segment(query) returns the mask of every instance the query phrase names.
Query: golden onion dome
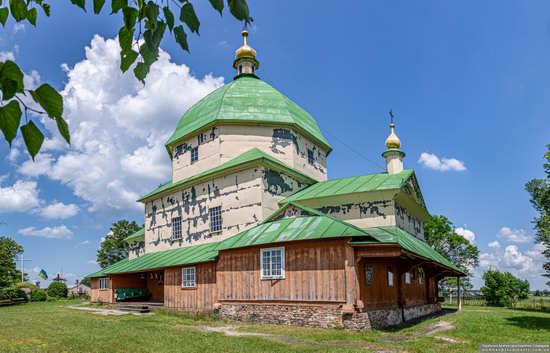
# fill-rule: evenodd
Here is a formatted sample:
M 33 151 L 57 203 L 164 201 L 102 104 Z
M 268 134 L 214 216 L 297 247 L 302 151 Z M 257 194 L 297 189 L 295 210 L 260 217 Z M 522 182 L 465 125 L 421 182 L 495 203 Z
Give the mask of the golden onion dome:
M 398 137 L 395 133 L 394 130 L 395 125 L 392 122 L 390 125 L 390 133 L 385 142 L 386 147 L 389 149 L 399 149 L 401 145 L 400 139 Z
M 256 52 L 252 47 L 248 46 L 247 41 L 248 32 L 245 28 L 242 32 L 243 39 L 244 43 L 241 47 L 236 50 L 235 59 L 238 59 L 246 57 L 255 59 L 256 57 Z

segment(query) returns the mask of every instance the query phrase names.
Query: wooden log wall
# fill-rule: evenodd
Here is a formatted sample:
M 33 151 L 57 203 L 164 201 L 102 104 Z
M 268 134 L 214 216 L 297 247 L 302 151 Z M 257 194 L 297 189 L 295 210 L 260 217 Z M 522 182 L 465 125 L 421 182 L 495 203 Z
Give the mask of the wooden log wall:
M 279 302 L 331 302 L 346 303 L 345 263 L 347 242 L 343 239 L 329 240 L 306 241 L 241 249 L 220 252 L 216 273 L 217 293 L 218 300 L 223 301 L 256 302 L 260 301 Z M 260 279 L 260 249 L 283 246 L 285 250 L 285 279 L 264 280 Z
M 360 293 L 359 297 L 363 302 L 366 309 L 372 309 L 393 308 L 398 306 L 398 275 L 397 260 L 388 258 L 369 258 L 358 261 L 358 267 L 357 271 L 359 279 Z M 365 265 L 373 265 L 373 285 L 367 285 L 365 277 Z M 390 287 L 388 281 L 388 269 L 390 266 L 393 270 L 394 276 L 393 286 Z
M 216 290 L 216 263 L 207 263 L 191 266 L 196 268 L 196 288 L 181 288 L 182 280 L 181 275 L 182 267 L 172 268 L 165 269 L 164 305 L 168 308 L 179 308 L 194 311 L 200 311 L 211 310 L 216 300 L 215 296 Z
M 418 267 L 410 271 L 411 279 L 410 284 L 405 283 L 405 273 L 401 274 L 402 291 L 403 299 L 405 300 L 406 306 L 422 305 L 427 303 L 427 284 L 428 280 L 424 274 L 424 280 L 422 284 L 419 283 Z

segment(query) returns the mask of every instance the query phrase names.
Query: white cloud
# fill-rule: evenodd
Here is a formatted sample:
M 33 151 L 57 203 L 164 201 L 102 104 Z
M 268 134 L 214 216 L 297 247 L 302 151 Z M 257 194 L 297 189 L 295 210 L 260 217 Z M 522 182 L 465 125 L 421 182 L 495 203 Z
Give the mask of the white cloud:
M 10 150 L 9 154 L 6 157 L 7 160 L 14 163 L 18 161 L 17 160 L 21 154 L 19 149 L 15 147 L 11 147 Z
M 470 230 L 460 227 L 455 229 L 455 232 L 463 237 L 467 240 L 472 244 L 476 243 L 475 242 L 475 233 Z
M 35 158 L 33 162 L 30 158 L 24 162 L 19 166 L 18 171 L 20 173 L 28 176 L 37 177 L 45 174 L 51 169 L 51 165 L 54 160 L 51 154 L 45 153 L 39 153 Z
M 524 243 L 529 242 L 532 238 L 531 236 L 527 235 L 523 229 L 514 229 L 507 227 L 502 227 L 499 231 L 497 235 L 499 237 L 505 239 L 509 242 L 514 243 Z
M 92 265 L 96 265 L 98 264 L 96 260 L 90 260 L 86 262 L 88 263 L 86 264 Z
M 78 205 L 72 204 L 65 204 L 61 202 L 55 202 L 39 210 L 38 212 L 43 218 L 48 219 L 66 219 L 74 216 L 78 213 L 79 209 Z
M 8 60 L 15 61 L 15 53 L 12 51 L 0 51 L 0 61 L 3 62 Z
M 23 34 L 26 30 L 26 28 L 25 24 L 21 23 L 15 23 L 13 27 L 13 34 L 15 34 L 19 32 L 23 32 Z
M 488 246 L 491 248 L 500 248 L 500 243 L 496 240 L 494 241 L 489 243 Z
M 542 252 L 546 249 L 546 245 L 542 243 L 536 243 L 531 250 L 527 250 L 525 253 L 536 261 L 540 261 L 541 262 L 545 261 L 545 257 Z
M 507 267 L 515 269 L 525 273 L 530 271 L 533 267 L 533 260 L 530 256 L 525 256 L 518 248 L 516 245 L 510 245 L 505 248 L 504 256 L 503 257 L 504 263 Z
M 490 268 L 494 268 L 492 269 L 498 268 L 499 264 L 499 260 L 497 256 L 495 254 L 487 253 L 481 253 L 479 257 L 479 265 L 482 269 L 486 270 Z
M 23 228 L 18 231 L 18 234 L 26 236 L 32 236 L 48 238 L 57 239 L 63 239 L 61 238 L 69 239 L 73 237 L 73 232 L 68 228 L 64 225 L 53 227 L 45 227 L 41 229 L 34 227 Z
M 447 158 L 445 157 L 441 158 L 434 154 L 423 152 L 420 157 L 417 163 L 429 169 L 445 172 L 446 171 L 465 171 L 466 169 L 464 162 L 454 158 Z
M 26 212 L 39 205 L 38 190 L 36 181 L 26 181 L 18 180 L 13 185 L 4 187 L 0 186 L 0 213 L 19 212 Z
M 41 157 L 39 166 L 32 168 L 25 161 L 18 170 L 25 175 L 44 175 L 70 187 L 76 195 L 91 204 L 90 211 L 129 210 L 142 210 L 142 205 L 136 203 L 137 198 L 171 177 L 170 159 L 166 152 L 164 144 L 173 132 L 184 112 L 195 103 L 223 83 L 223 78 L 208 75 L 201 80 L 192 75 L 188 66 L 174 64 L 166 52 L 161 51 L 158 62 L 153 65 L 144 85 L 135 78 L 131 70 L 122 75 L 119 66 L 120 48 L 116 39 L 105 39 L 96 35 L 86 49 L 86 58 L 72 67 L 61 65 L 68 77 L 62 93 L 64 100 L 64 116 L 68 121 L 71 133 L 71 147 L 62 142 L 55 124 L 46 119 L 44 123 L 54 137 L 48 143 L 48 149 L 55 152 Z
M 87 245 L 91 244 L 91 241 L 89 240 L 85 240 L 77 244 L 80 245 Z

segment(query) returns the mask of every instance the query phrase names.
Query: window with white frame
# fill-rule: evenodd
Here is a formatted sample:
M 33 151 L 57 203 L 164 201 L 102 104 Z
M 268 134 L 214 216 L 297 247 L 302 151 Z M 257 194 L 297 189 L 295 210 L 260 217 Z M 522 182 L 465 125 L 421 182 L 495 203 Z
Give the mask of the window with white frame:
M 102 290 L 107 290 L 108 288 L 108 278 L 106 277 L 104 278 L 100 278 L 99 281 L 99 289 Z
M 173 217 L 171 222 L 172 230 L 172 234 L 171 239 L 174 240 L 181 239 L 182 237 L 182 218 L 180 217 Z
M 308 164 L 313 165 L 314 163 L 314 154 L 313 150 L 309 149 L 307 149 L 307 152 Z
M 284 248 L 282 247 L 275 248 L 261 249 L 260 257 L 261 277 L 263 279 L 279 279 L 284 278 L 285 274 L 285 265 Z
M 182 288 L 192 288 L 196 287 L 196 268 L 194 267 L 189 267 L 187 268 L 182 268 Z
M 216 206 L 218 207 L 213 207 L 209 209 L 210 228 L 210 232 L 218 232 L 222 231 L 222 215 L 221 206 Z
M 193 147 L 190 152 L 191 163 L 194 163 L 198 161 L 199 154 L 198 149 L 198 145 L 197 147 Z
M 410 272 L 406 272 L 405 275 L 405 282 L 406 284 L 410 284 L 411 282 L 411 276 Z
M 388 286 L 392 287 L 394 283 L 394 278 L 393 269 L 390 267 L 388 267 Z

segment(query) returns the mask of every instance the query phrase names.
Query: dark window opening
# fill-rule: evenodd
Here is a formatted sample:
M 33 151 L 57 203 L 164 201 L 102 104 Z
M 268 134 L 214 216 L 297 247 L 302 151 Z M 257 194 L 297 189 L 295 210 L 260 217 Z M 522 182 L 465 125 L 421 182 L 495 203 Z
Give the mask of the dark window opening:
M 198 155 L 199 157 L 198 151 L 198 147 L 193 147 L 191 150 L 191 163 L 197 162 L 198 160 Z
M 308 163 L 311 165 L 315 164 L 314 163 L 314 155 L 313 150 L 309 149 L 307 149 L 307 153 Z

